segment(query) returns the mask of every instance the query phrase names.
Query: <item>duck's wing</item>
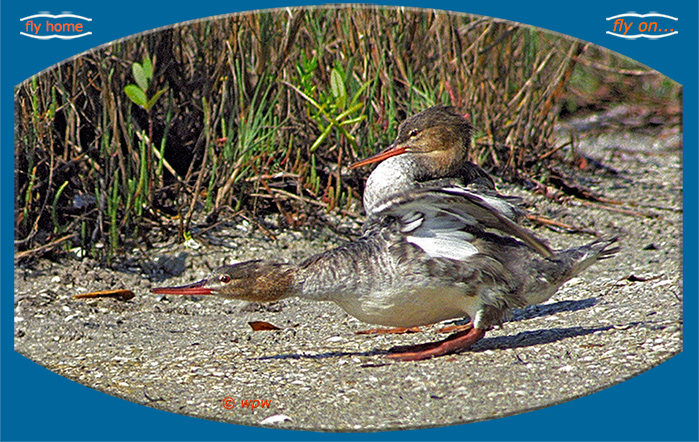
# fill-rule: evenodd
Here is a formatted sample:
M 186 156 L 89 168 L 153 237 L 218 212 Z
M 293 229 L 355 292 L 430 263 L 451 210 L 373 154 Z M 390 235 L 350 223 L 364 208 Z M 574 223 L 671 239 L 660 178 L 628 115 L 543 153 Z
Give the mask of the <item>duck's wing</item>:
M 387 218 L 397 220 L 401 232 L 407 241 L 420 247 L 431 256 L 462 260 L 478 252 L 472 241 L 488 232 L 516 238 L 544 257 L 551 258 L 554 254 L 547 245 L 528 231 L 513 221 L 515 210 L 511 204 L 505 200 L 497 197 L 479 194 L 459 186 L 429 188 L 425 186 L 399 193 L 381 203 L 367 221 L 367 227 L 380 223 Z
M 523 209 L 524 202 L 522 198 L 516 196 L 502 195 L 497 190 L 493 178 L 479 166 L 470 162 L 465 162 L 453 177 L 433 179 L 423 181 L 416 183 L 415 187 L 427 190 L 438 188 L 460 187 L 482 197 L 489 201 L 493 207 L 512 220 L 517 221 L 522 218 L 525 213 Z

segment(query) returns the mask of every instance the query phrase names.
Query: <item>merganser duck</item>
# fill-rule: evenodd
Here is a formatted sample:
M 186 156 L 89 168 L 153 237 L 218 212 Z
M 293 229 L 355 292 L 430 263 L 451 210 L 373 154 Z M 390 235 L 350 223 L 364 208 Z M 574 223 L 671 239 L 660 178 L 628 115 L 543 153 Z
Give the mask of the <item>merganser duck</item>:
M 405 172 L 393 175 L 398 190 L 390 190 L 384 179 L 370 179 L 366 191 L 376 194 L 364 202 L 368 217 L 362 238 L 311 257 L 296 265 L 257 260 L 221 267 L 206 279 L 186 286 L 154 288 L 153 293 L 187 295 L 213 295 L 259 302 L 269 302 L 293 296 L 320 301 L 332 301 L 361 321 L 395 327 L 414 327 L 467 316 L 471 319 L 470 327 L 437 342 L 395 350 L 387 357 L 398 360 L 420 360 L 463 351 L 482 338 L 491 326 L 501 323 L 509 309 L 543 302 L 549 299 L 561 285 L 597 261 L 611 257 L 618 251 L 615 238 L 601 239 L 584 246 L 556 252 L 514 221 L 514 211 L 497 197 L 482 195 L 450 181 L 445 184 L 440 178 L 455 178 L 466 159 L 458 154 L 470 137 L 470 128 L 454 118 L 455 124 L 444 124 L 438 131 L 425 123 L 417 132 L 409 128 L 407 141 L 401 141 L 402 130 L 392 146 L 398 153 L 372 157 L 377 161 L 395 158 L 392 162 Z M 391 170 L 381 167 L 385 161 L 372 173 L 391 175 Z M 488 182 L 476 173 L 476 178 L 465 180 L 469 184 L 476 180 Z M 435 155 L 436 149 L 452 153 Z M 435 120 L 444 121 L 441 114 Z
M 401 192 L 425 185 L 429 186 L 454 184 L 474 189 L 484 197 L 499 197 L 502 201 L 489 200 L 491 204 L 502 209 L 502 212 L 512 218 L 520 212 L 508 203 L 516 198 L 503 197 L 496 192 L 494 182 L 491 176 L 481 168 L 467 159 L 471 144 L 472 126 L 454 107 L 440 106 L 433 106 L 403 121 L 399 126 L 396 139 L 390 146 L 375 155 L 350 165 L 350 170 L 374 163 L 379 163 L 367 180 L 363 196 L 363 203 L 367 215 L 371 215 L 381 201 Z

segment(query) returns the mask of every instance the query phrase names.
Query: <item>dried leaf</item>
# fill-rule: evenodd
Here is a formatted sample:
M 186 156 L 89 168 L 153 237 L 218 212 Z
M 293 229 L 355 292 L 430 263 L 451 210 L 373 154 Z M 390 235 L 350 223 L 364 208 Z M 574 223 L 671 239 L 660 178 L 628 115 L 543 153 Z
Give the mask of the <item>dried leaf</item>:
M 74 298 L 78 299 L 89 298 L 115 298 L 124 301 L 130 300 L 136 296 L 131 290 L 120 289 L 118 290 L 113 290 L 99 291 L 80 294 L 74 295 Z
M 276 330 L 280 330 L 282 329 L 270 323 L 263 321 L 253 321 L 249 322 L 249 324 L 254 331 L 263 331 Z

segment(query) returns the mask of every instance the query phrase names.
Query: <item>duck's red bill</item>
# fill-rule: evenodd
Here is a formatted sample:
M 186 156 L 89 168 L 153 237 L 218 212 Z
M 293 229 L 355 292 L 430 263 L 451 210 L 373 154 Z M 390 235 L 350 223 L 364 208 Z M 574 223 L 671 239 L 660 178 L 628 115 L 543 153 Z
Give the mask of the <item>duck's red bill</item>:
M 354 169 L 360 167 L 370 164 L 382 161 L 388 158 L 405 153 L 408 148 L 407 146 L 395 147 L 392 145 L 384 150 L 372 156 L 354 163 L 349 166 L 350 169 Z
M 209 295 L 213 294 L 213 290 L 210 288 L 204 287 L 204 284 L 206 284 L 207 280 L 203 280 L 189 285 L 184 286 L 168 287 L 163 287 L 155 288 L 151 289 L 151 293 L 158 294 L 185 295 Z

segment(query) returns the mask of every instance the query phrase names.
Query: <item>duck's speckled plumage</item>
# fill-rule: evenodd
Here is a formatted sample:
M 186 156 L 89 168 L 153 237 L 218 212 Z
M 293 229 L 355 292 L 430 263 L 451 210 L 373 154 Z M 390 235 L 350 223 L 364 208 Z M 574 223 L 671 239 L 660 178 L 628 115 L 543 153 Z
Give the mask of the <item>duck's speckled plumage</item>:
M 368 323 L 402 327 L 412 327 L 468 316 L 472 319 L 473 329 L 413 353 L 399 354 L 398 359 L 417 360 L 463 350 L 482 337 L 490 326 L 500 323 L 509 309 L 544 302 L 564 283 L 595 262 L 615 255 L 616 238 L 602 239 L 581 247 L 555 252 L 515 222 L 517 210 L 508 200 L 498 195 L 490 178 L 479 167 L 466 162 L 471 126 L 450 108 L 430 108 L 402 124 L 397 139 L 378 160 L 384 160 L 369 177 L 365 192 L 365 207 L 368 217 L 362 238 L 311 257 L 296 265 L 257 261 L 251 261 L 220 268 L 209 278 L 186 287 L 153 289 L 155 293 L 194 294 L 207 293 L 248 300 L 267 301 L 292 296 L 321 301 L 333 301 L 353 316 Z

